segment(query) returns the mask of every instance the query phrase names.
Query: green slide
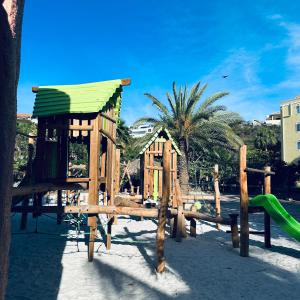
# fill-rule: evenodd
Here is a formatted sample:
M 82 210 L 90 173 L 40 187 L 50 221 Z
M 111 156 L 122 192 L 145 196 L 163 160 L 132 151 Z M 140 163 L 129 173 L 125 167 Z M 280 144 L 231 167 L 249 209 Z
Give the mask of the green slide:
M 250 200 L 250 206 L 259 206 L 264 207 L 270 216 L 281 228 L 284 231 L 290 236 L 300 242 L 300 223 L 289 214 L 274 195 L 270 194 L 265 195 L 259 195 Z

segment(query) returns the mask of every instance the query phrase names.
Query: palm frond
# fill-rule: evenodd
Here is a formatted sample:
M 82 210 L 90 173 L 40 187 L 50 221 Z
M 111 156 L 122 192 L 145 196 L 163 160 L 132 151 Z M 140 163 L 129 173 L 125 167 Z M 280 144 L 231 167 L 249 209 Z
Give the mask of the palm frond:
M 218 92 L 211 96 L 206 99 L 201 106 L 200 105 L 199 111 L 204 111 L 210 106 L 218 100 L 223 97 L 229 95 L 229 93 L 227 92 Z

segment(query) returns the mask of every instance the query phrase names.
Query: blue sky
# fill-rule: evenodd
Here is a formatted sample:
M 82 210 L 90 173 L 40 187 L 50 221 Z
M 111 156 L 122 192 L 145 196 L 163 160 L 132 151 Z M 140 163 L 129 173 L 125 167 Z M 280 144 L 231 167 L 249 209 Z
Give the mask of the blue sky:
M 242 1 L 225 0 L 205 1 L 195 0 L 150 1 L 132 0 L 122 1 L 72 0 L 27 0 L 25 8 L 22 43 L 21 72 L 18 95 L 18 112 L 32 112 L 34 97 L 30 87 L 41 85 L 73 84 L 129 77 L 133 80 L 131 86 L 124 89 L 121 116 L 130 124 L 138 117 L 157 113 L 143 93 L 149 92 L 163 100 L 173 81 L 179 84 L 190 86 L 199 80 L 209 85 L 205 96 L 218 91 L 227 91 L 231 94 L 222 100 L 229 110 L 237 111 L 247 120 L 258 119 L 262 120 L 268 113 L 279 110 L 280 102 L 300 94 L 300 1 L 266 1 L 262 0 Z M 225 80 L 221 75 L 230 75 Z

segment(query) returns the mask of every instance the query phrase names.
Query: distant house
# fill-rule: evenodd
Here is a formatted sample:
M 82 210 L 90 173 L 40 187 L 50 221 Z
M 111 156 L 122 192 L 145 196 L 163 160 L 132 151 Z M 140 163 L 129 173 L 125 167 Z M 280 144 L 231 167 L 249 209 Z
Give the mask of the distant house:
M 282 102 L 281 107 L 281 123 L 282 153 L 282 160 L 289 164 L 294 163 L 298 163 L 300 159 L 300 95 L 294 98 L 294 99 Z
M 274 112 L 266 116 L 266 118 L 264 121 L 254 120 L 252 121 L 252 125 L 255 126 L 267 125 L 271 125 L 280 126 L 281 124 L 281 113 L 279 112 Z
M 17 120 L 21 122 L 26 122 L 24 123 L 30 122 L 37 123 L 37 119 L 32 119 L 32 114 L 24 113 L 17 113 Z
M 148 124 L 145 123 L 137 127 L 132 127 L 130 128 L 131 134 L 131 136 L 135 138 L 142 137 L 149 133 L 152 133 L 155 126 Z
M 280 126 L 281 124 L 281 113 L 279 112 L 274 112 L 269 115 L 267 115 L 267 116 L 264 123 L 268 125 L 273 125 Z

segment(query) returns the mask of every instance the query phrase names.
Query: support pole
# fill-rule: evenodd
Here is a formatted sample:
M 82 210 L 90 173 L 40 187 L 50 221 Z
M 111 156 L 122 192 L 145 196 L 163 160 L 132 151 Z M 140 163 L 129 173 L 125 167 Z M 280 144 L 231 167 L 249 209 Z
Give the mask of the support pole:
M 165 235 L 165 228 L 167 215 L 167 211 L 170 194 L 170 188 L 171 190 L 170 181 L 171 155 L 171 149 L 172 145 L 171 141 L 167 141 L 164 148 L 163 165 L 163 180 L 164 186 L 162 199 L 160 205 L 159 213 L 158 217 L 157 238 L 157 265 L 156 269 L 159 274 L 165 271 L 164 243 Z
M 248 146 L 244 145 L 240 148 L 240 224 L 241 228 L 240 245 L 240 256 L 244 257 L 248 257 L 249 255 L 249 232 L 248 211 L 248 206 L 249 202 L 247 182 L 247 175 L 246 171 L 247 163 L 246 159 L 247 155 L 247 147 Z
M 229 216 L 231 220 L 231 232 L 232 244 L 233 248 L 239 248 L 239 238 L 238 223 L 237 218 L 238 220 L 238 214 L 229 214 Z
M 99 114 L 93 121 L 93 129 L 90 134 L 89 170 L 89 177 L 91 180 L 89 183 L 89 192 L 88 205 L 98 205 L 98 199 L 99 185 L 98 181 L 99 175 L 99 164 L 100 146 L 101 144 L 99 131 L 102 126 L 102 119 Z M 93 260 L 94 250 L 94 242 L 96 237 L 97 225 L 97 220 L 96 215 L 89 215 L 88 220 L 88 225 L 90 228 L 89 243 L 88 256 L 88 260 L 91 261 Z
M 214 181 L 215 199 L 215 203 L 216 217 L 220 217 L 221 213 L 220 193 L 219 186 L 219 167 L 217 163 L 214 167 Z M 220 229 L 220 224 L 218 223 L 216 223 L 216 227 L 219 231 Z
M 264 239 L 264 243 L 266 248 L 271 248 L 271 221 L 270 216 L 265 209 L 264 214 L 264 232 L 265 230 Z M 271 167 L 267 166 L 266 168 L 265 166 L 265 173 L 266 171 L 264 178 L 264 193 L 267 194 L 271 194 L 271 178 L 270 173 L 266 173 L 269 172 L 271 172 Z

